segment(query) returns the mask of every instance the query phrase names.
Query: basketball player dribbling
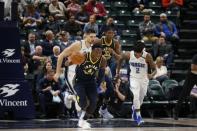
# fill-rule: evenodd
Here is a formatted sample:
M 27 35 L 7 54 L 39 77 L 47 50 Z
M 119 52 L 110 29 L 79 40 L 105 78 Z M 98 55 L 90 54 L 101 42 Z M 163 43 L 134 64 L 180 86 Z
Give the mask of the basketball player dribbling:
M 73 52 L 82 52 L 80 53 L 86 52 L 90 52 L 91 50 L 91 46 L 94 42 L 96 38 L 96 32 L 94 30 L 90 29 L 85 33 L 86 38 L 85 36 L 84 40 L 79 41 L 75 41 L 77 42 L 71 44 L 69 47 L 65 48 L 61 54 L 58 57 L 56 71 L 56 73 L 54 77 L 55 80 L 58 81 L 59 75 L 60 77 L 62 64 L 64 58 L 67 58 L 72 55 Z M 76 65 L 69 65 L 66 73 L 65 76 L 67 80 L 69 85 L 71 86 L 71 87 L 73 91 L 74 84 L 73 86 L 73 82 L 75 75 L 75 73 Z M 73 101 L 75 102 L 75 106 L 78 112 L 80 109 L 76 101 L 77 98 L 73 95 L 71 95 L 67 94 L 66 97 L 68 98 L 64 99 L 65 101 L 66 107 L 71 107 L 72 100 Z
M 132 117 L 137 124 L 139 125 L 144 122 L 141 116 L 140 109 L 141 106 L 143 102 L 143 100 L 147 92 L 149 78 L 152 78 L 156 72 L 155 68 L 155 64 L 151 55 L 144 50 L 145 49 L 145 45 L 143 41 L 138 41 L 134 46 L 134 50 L 129 52 L 126 52 L 122 54 L 122 60 L 120 60 L 120 62 L 118 66 L 119 69 L 118 70 L 120 69 L 121 61 L 124 59 L 129 60 L 130 72 L 130 90 L 131 90 L 133 94 Z M 152 74 L 148 74 L 148 67 L 149 65 L 152 70 Z
M 96 108 L 97 104 L 97 90 L 96 77 L 96 73 L 101 67 L 101 69 L 105 69 L 106 65 L 106 61 L 104 57 L 103 55 L 102 57 L 102 46 L 99 44 L 94 44 L 92 47 L 92 51 L 88 52 L 86 55 L 86 60 L 81 64 L 76 67 L 76 78 L 74 87 L 79 97 L 79 104 L 82 109 L 82 110 L 79 116 L 78 126 L 85 129 L 90 128 L 91 128 L 90 124 L 87 121 L 89 114 L 93 114 Z M 104 77 L 104 74 L 103 76 L 100 77 Z
M 78 41 L 77 41 L 69 46 L 70 47 L 65 48 L 62 53 L 58 56 L 56 71 L 56 73 L 54 77 L 57 80 L 59 77 L 61 73 L 61 69 L 62 63 L 64 58 L 66 58 L 72 54 L 74 52 L 90 52 L 91 50 L 91 44 L 93 44 L 96 38 L 96 34 L 94 30 L 90 29 L 85 33 L 85 37 L 86 36 L 84 40 Z M 76 65 L 73 65 L 73 67 L 69 67 L 73 69 L 69 69 L 75 72 L 75 69 Z M 72 76 L 70 84 L 72 84 L 73 77 Z

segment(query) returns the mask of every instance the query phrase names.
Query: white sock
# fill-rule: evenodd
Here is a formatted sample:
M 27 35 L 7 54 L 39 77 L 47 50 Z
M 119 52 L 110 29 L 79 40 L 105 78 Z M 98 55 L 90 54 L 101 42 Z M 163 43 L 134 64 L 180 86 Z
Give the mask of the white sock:
M 84 117 L 86 113 L 86 111 L 82 110 L 82 111 L 81 115 L 79 119 L 82 120 Z

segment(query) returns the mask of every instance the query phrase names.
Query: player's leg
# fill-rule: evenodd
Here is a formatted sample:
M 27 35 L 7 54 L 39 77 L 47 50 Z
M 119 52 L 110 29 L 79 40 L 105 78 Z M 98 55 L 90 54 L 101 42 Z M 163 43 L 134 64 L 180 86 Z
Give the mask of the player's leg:
M 79 104 L 82 110 L 81 111 L 79 114 L 79 117 L 78 126 L 82 128 L 90 128 L 89 122 L 88 124 L 85 117 L 86 115 L 87 102 L 86 95 L 87 97 L 86 90 L 84 84 L 78 83 L 75 84 L 75 89 L 79 98 Z
M 132 117 L 137 123 L 137 116 L 136 118 L 138 112 L 139 115 L 140 107 L 140 100 L 139 96 L 140 90 L 140 85 L 138 81 L 136 80 L 138 79 L 130 78 L 130 90 L 131 90 L 133 94 L 133 98 L 132 113 Z
M 140 84 L 141 84 L 140 87 L 140 97 L 139 95 L 140 101 L 140 107 L 143 103 L 144 97 L 145 97 L 147 93 L 148 85 L 149 81 L 147 80 L 142 80 Z
M 115 117 L 110 113 L 108 112 L 107 105 L 109 100 L 112 95 L 113 97 L 114 92 L 113 87 L 112 79 L 107 76 L 105 76 L 106 86 L 107 88 L 104 94 L 104 100 L 101 102 L 103 102 L 99 110 L 99 114 L 104 118 L 107 119 L 111 119 Z
M 96 108 L 97 104 L 97 92 L 96 83 L 93 83 L 86 85 L 86 89 L 87 97 L 89 101 L 89 104 L 87 108 L 87 113 L 89 114 L 93 114 Z
M 148 79 L 144 79 L 146 80 L 140 80 L 140 92 L 139 94 L 140 106 L 141 109 L 141 105 L 143 104 L 144 97 L 146 96 L 148 87 L 148 81 L 149 83 Z M 138 114 L 137 112 L 138 121 L 138 125 L 139 125 L 144 122 L 141 116 L 141 112 L 140 110 Z

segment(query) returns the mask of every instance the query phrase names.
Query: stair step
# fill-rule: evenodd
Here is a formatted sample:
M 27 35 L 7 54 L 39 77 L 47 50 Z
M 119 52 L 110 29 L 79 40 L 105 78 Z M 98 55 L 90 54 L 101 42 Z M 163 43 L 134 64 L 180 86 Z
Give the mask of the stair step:
M 172 72 L 170 76 L 171 79 L 176 79 L 174 80 L 180 81 L 184 79 L 185 79 L 186 75 L 188 69 L 184 70 L 172 70 Z
M 183 23 L 192 24 L 197 24 L 197 20 L 184 20 Z
M 184 28 L 191 29 L 197 29 L 197 20 L 184 20 L 182 24 L 180 25 L 183 26 Z
M 190 44 L 197 43 L 197 39 L 180 39 L 180 43 L 184 43 L 188 44 L 192 43 Z
M 185 14 L 192 15 L 197 15 L 197 11 L 193 11 L 192 9 L 192 11 L 190 10 L 185 12 L 187 13 Z
M 179 47 L 178 52 L 179 50 L 179 54 L 178 58 L 181 59 L 179 58 L 186 59 L 191 59 L 196 53 L 197 55 L 197 51 L 196 48 L 186 49 L 185 48 L 181 49 Z
M 180 32 L 191 33 L 197 33 L 197 29 L 191 29 L 193 30 L 189 29 L 180 29 Z
M 183 59 L 175 59 L 174 61 L 175 67 L 174 65 L 175 69 L 184 70 L 189 68 L 191 63 L 191 58 L 187 59 L 181 58 Z
M 181 49 L 197 49 L 197 39 L 180 39 L 180 41 L 178 45 L 178 48 Z
M 197 29 L 181 29 L 179 33 L 180 34 L 180 38 L 185 39 L 191 39 L 196 37 L 197 35 Z
M 184 59 L 178 58 L 180 59 L 175 59 L 174 62 L 177 63 L 191 63 L 193 61 L 190 59 Z
M 197 7 L 197 2 L 195 1 L 196 2 L 191 2 L 190 4 L 195 7 Z

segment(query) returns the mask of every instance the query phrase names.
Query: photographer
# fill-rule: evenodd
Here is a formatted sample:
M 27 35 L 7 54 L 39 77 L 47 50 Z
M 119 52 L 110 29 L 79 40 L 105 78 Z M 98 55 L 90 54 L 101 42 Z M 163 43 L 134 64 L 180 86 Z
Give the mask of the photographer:
M 126 99 L 127 95 L 128 96 L 127 92 L 130 92 L 128 91 L 129 87 L 128 89 L 129 85 L 128 82 L 124 81 L 123 82 L 120 78 L 116 78 L 114 82 L 115 87 L 114 88 L 114 96 L 111 97 L 109 104 L 109 112 L 111 112 L 113 114 L 115 118 L 119 117 L 120 118 L 126 118 L 130 111 L 130 109 L 129 105 L 125 105 L 124 103 Z

